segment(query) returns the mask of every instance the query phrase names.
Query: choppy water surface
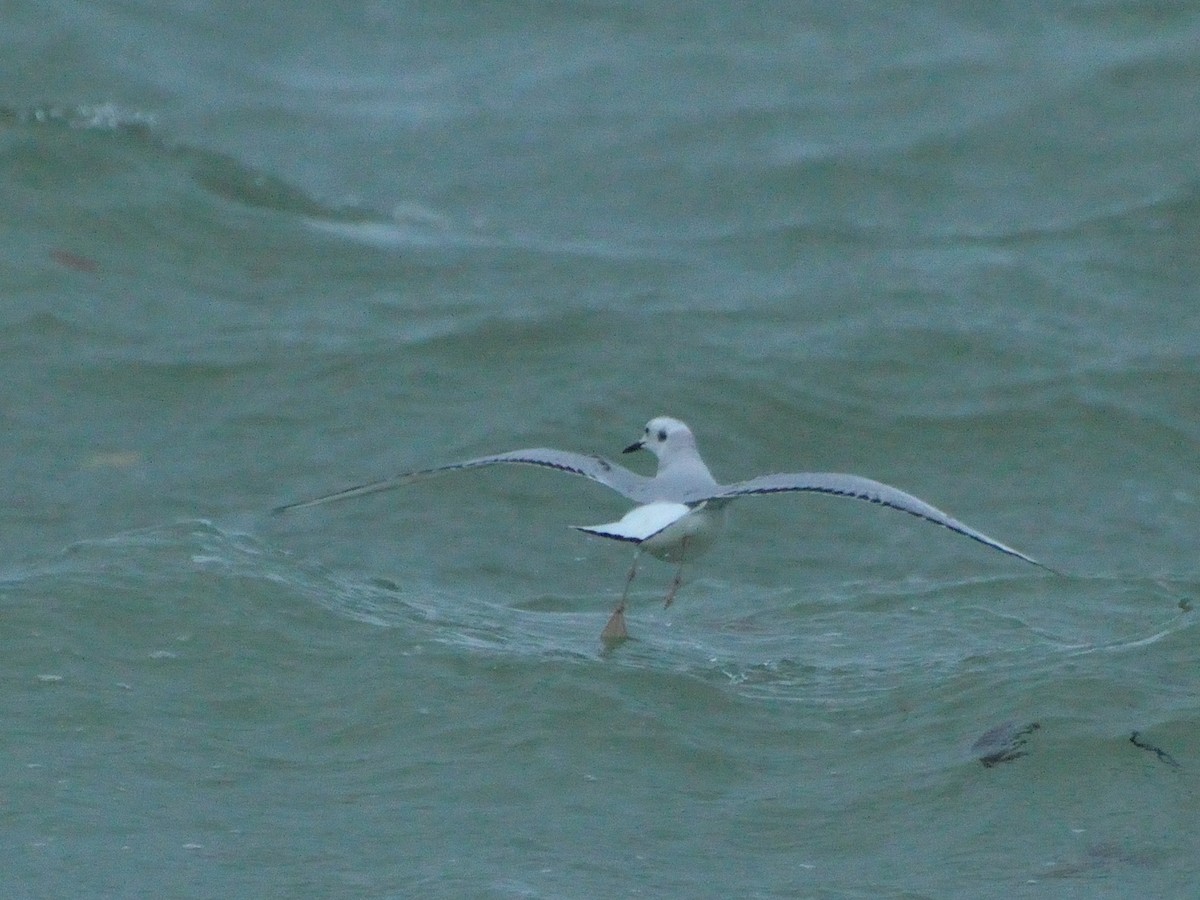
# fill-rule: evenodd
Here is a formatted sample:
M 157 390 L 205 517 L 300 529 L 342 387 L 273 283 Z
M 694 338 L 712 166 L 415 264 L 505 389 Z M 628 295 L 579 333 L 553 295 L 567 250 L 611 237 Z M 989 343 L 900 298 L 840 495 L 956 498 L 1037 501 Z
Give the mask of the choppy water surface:
M 1200 206 L 1200 15 L 1185 6 L 1100 3 L 1054 9 L 842 6 L 665 8 L 627 4 L 425 9 L 379 5 L 233 8 L 18 3 L 5 13 L 0 168 L 3 173 L 0 450 L 6 463 L 0 591 L 7 840 L 0 855 L 4 896 L 837 897 L 1188 896 L 1197 886 L 1197 674 Z M 542 444 L 613 455 L 661 412 L 688 419 L 719 479 L 778 469 L 853 471 L 899 485 L 1065 572 L 1055 577 L 893 511 L 831 498 L 757 497 L 734 507 L 726 536 L 664 611 L 668 567 L 648 561 L 635 585 L 628 644 L 606 652 L 597 639 L 629 565 L 629 550 L 566 529 L 620 514 L 619 497 L 550 472 L 486 470 L 283 518 L 266 515 L 274 505 L 406 468 Z

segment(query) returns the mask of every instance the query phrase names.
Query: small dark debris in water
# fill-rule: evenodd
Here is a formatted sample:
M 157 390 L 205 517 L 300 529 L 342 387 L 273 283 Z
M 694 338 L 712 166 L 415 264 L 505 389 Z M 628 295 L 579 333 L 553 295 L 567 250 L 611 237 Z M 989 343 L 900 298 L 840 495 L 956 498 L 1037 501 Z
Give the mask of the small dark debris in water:
M 1186 612 L 1190 612 L 1193 608 L 1193 604 L 1191 600 L 1187 598 L 1184 598 L 1179 601 L 1179 607 L 1181 611 Z
M 1173 767 L 1179 768 L 1180 764 L 1167 752 L 1156 746 L 1145 743 L 1139 739 L 1140 732 L 1134 730 L 1130 737 L 1130 742 L 1136 747 L 1154 753 L 1158 758 L 1162 762 Z
M 1025 746 L 1027 737 L 1041 727 L 1037 722 L 1022 726 L 1015 722 L 1007 722 L 986 731 L 972 746 L 972 752 L 976 754 L 984 767 L 992 767 L 1001 763 L 1014 760 L 1026 754 Z
M 1159 860 L 1158 854 L 1152 852 L 1132 849 L 1116 842 L 1098 842 L 1088 846 L 1080 858 L 1053 866 L 1042 873 L 1042 877 L 1061 878 L 1071 877 L 1105 871 L 1113 868 L 1129 866 L 1138 867 L 1148 867 L 1156 864 Z
M 100 267 L 97 261 L 88 257 L 62 249 L 56 248 L 49 251 L 49 255 L 53 261 L 67 268 L 88 274 L 94 274 L 98 272 Z

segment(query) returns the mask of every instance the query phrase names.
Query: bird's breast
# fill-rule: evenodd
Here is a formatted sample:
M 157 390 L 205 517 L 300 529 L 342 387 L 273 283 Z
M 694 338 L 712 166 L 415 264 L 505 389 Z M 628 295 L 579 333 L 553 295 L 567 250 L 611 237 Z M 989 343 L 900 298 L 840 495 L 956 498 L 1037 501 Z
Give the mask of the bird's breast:
M 724 504 L 701 504 L 684 516 L 642 543 L 643 549 L 660 559 L 670 562 L 687 562 L 703 554 L 711 547 L 719 535 L 724 522 Z

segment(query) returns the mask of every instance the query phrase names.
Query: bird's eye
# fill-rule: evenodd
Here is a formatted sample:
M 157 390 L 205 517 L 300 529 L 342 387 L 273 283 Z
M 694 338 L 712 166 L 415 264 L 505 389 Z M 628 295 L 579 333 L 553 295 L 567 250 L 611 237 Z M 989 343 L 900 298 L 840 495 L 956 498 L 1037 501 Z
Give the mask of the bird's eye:
M 667 437 L 667 432 L 664 430 L 659 430 L 657 437 L 660 442 L 664 442 Z

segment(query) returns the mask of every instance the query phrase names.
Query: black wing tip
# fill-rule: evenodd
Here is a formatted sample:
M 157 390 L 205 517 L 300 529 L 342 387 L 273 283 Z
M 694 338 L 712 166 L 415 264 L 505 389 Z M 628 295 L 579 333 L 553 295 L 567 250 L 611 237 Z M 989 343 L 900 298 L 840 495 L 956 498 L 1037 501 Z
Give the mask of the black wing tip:
M 269 511 L 269 516 L 276 517 L 317 504 L 311 500 L 297 501 L 280 505 L 273 508 Z
M 1050 565 L 1026 556 L 1021 557 L 1033 565 L 1057 577 L 1069 577 L 1067 573 Z

